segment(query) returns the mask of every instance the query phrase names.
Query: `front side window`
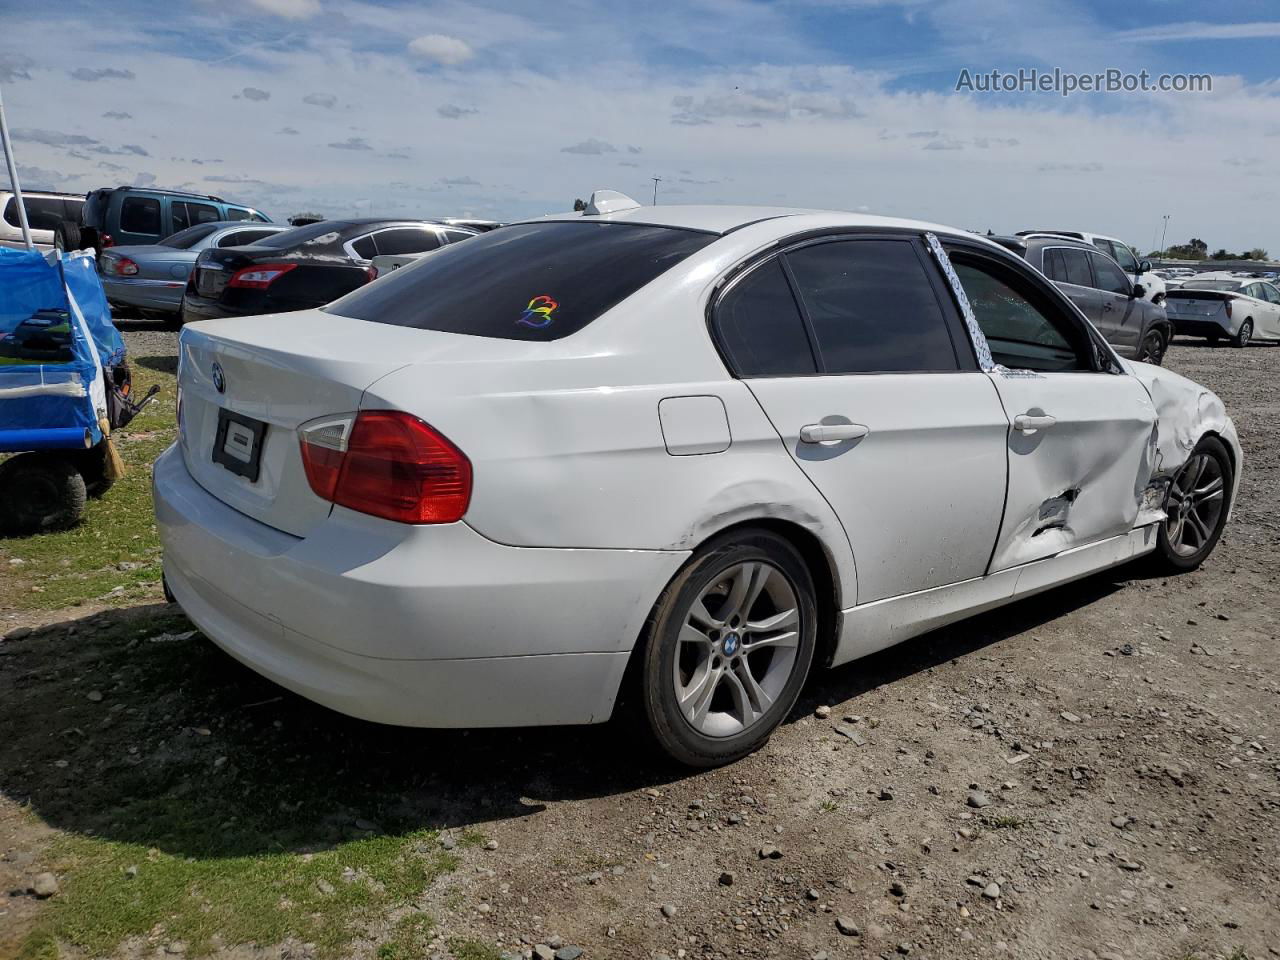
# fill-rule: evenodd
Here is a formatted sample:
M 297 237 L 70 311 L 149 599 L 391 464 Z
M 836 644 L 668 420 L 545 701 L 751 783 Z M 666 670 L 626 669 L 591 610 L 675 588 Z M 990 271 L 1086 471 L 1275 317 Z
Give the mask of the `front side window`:
M 952 260 L 980 328 L 987 340 L 996 363 L 1009 368 L 1051 372 L 1093 369 L 1086 359 L 1089 355 L 1082 342 L 1079 349 L 1072 343 L 1083 339 L 1072 335 L 1073 329 L 1067 320 L 1052 314 L 1035 303 L 1019 287 L 1024 286 L 981 260 L 966 260 L 953 253 Z
M 787 252 L 785 256 L 814 333 L 823 371 L 833 374 L 959 370 L 959 366 L 945 319 L 923 263 L 910 240 L 876 240 L 827 241 Z
M 339 299 L 323 309 L 344 316 L 407 327 L 515 340 L 551 341 L 573 334 L 718 237 L 714 234 L 659 226 L 600 222 L 554 221 L 515 225 L 457 243 Z
M 1108 256 L 1114 256 L 1114 248 L 1110 240 L 1096 238 L 1093 242 L 1093 246 Z
M 1130 292 L 1130 286 L 1126 277 L 1115 262 L 1104 256 L 1092 253 L 1094 273 L 1095 272 L 1097 288 L 1113 293 L 1127 296 Z
M 439 238 L 435 231 L 426 229 L 409 227 L 385 230 L 373 235 L 379 255 L 402 255 L 418 253 L 436 249 L 440 246 Z
M 813 375 L 817 370 L 803 320 L 778 257 L 773 257 L 737 281 L 715 306 L 714 320 L 717 336 L 736 374 L 741 377 Z
M 120 228 L 122 232 L 142 235 L 159 236 L 161 232 L 161 211 L 159 199 L 144 197 L 126 197 L 122 204 L 120 218 Z
M 1263 283 L 1258 286 L 1260 286 L 1267 301 L 1273 304 L 1280 304 L 1280 291 L 1273 285 L 1269 283 Z
M 1128 273 L 1139 273 L 1138 264 L 1136 258 L 1130 249 L 1124 243 L 1113 243 L 1114 258 L 1123 270 Z

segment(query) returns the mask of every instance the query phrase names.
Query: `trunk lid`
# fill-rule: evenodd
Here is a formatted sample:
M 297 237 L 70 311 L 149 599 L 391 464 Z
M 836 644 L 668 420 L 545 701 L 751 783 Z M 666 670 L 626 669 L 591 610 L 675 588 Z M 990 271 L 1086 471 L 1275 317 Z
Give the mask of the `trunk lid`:
M 191 283 L 197 295 L 203 298 L 216 300 L 220 298 L 233 274 L 238 270 L 253 263 L 282 258 L 258 255 L 241 248 L 231 247 L 229 248 L 211 248 L 201 253 L 196 261 L 191 279 Z M 275 251 L 262 251 L 268 254 Z
M 357 412 L 365 388 L 386 374 L 446 349 L 444 342 L 460 338 L 358 320 L 314 310 L 277 315 L 241 317 L 192 324 L 184 328 L 179 342 L 180 445 L 188 471 L 206 491 L 240 512 L 277 529 L 302 538 L 329 515 L 332 505 L 311 491 L 303 466 L 296 429 L 301 423 L 326 415 Z M 230 416 L 260 436 L 245 445 L 257 450 L 257 470 L 235 471 L 236 459 L 214 460 L 215 450 L 233 439 L 225 430 L 244 438 L 245 432 L 226 427 L 220 436 L 219 423 Z
M 1221 311 L 1224 303 L 1236 299 L 1236 294 L 1229 291 L 1201 290 L 1190 290 L 1178 289 L 1169 292 L 1166 297 L 1166 311 L 1171 314 L 1188 317 L 1206 317 L 1215 315 Z

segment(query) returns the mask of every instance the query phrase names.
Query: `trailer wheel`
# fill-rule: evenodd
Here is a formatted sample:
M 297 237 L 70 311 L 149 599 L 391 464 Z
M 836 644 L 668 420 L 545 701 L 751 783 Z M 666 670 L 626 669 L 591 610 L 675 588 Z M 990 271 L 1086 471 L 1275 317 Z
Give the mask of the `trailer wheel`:
M 71 461 L 61 456 L 33 453 L 24 453 L 0 464 L 0 532 L 9 535 L 26 535 L 73 526 L 82 517 L 87 495 L 84 479 Z

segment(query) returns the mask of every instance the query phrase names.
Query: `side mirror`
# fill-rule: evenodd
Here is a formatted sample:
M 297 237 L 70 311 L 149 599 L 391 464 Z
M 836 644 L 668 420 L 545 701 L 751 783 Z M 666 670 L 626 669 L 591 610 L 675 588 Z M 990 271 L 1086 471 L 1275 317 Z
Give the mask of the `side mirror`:
M 1145 297 L 1146 293 L 1146 289 L 1142 283 L 1135 283 L 1132 288 L 1131 294 L 1134 299 L 1141 299 Z
M 1139 275 L 1152 271 L 1152 265 L 1150 260 L 1144 260 L 1139 263 L 1138 268 Z

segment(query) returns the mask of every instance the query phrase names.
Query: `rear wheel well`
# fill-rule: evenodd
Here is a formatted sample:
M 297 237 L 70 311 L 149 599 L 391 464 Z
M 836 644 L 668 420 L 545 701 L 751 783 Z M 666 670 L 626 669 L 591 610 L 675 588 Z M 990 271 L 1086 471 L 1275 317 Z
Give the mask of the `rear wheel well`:
M 828 667 L 834 656 L 838 638 L 837 629 L 841 607 L 840 584 L 833 561 L 817 535 L 795 522 L 774 518 L 763 518 L 744 521 L 718 531 L 698 545 L 694 550 L 700 550 L 708 542 L 721 539 L 749 529 L 766 530 L 787 540 L 801 555 L 813 579 L 818 618 L 814 665 Z

